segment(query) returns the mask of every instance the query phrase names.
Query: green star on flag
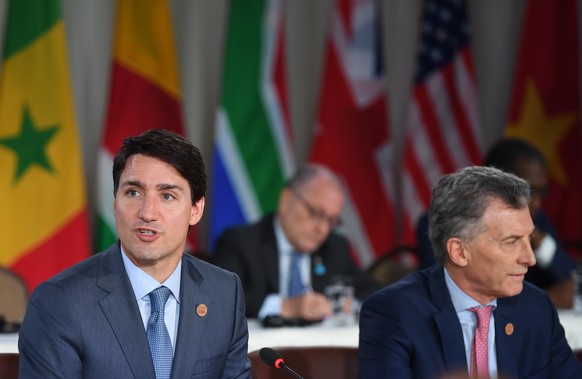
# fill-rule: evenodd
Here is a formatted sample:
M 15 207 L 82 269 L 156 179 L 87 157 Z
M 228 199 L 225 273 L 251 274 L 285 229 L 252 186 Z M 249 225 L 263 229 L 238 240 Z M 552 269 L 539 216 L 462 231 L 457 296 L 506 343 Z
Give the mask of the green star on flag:
M 14 151 L 17 156 L 17 168 L 14 182 L 17 182 L 24 174 L 28 168 L 35 164 L 52 173 L 54 170 L 46 154 L 46 149 L 48 144 L 58 131 L 57 125 L 42 129 L 37 128 L 27 107 L 25 107 L 23 112 L 22 125 L 20 134 L 12 137 L 0 138 L 0 144 Z

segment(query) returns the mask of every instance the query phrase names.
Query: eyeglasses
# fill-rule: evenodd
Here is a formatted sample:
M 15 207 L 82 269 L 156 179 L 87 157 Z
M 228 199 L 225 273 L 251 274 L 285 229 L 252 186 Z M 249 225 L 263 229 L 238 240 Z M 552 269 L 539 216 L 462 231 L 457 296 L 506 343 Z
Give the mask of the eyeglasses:
M 323 210 L 319 209 L 314 206 L 297 190 L 293 190 L 294 195 L 305 208 L 308 212 L 310 217 L 318 222 L 327 222 L 332 229 L 338 227 L 342 224 L 342 220 L 340 216 L 333 217 L 326 214 Z

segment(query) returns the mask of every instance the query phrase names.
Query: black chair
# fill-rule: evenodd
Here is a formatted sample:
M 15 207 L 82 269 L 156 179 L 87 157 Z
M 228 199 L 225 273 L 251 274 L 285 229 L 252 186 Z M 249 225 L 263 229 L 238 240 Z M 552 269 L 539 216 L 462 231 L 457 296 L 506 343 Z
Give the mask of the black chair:
M 368 269 L 368 273 L 384 286 L 395 282 L 410 273 L 417 270 L 416 266 L 412 263 L 410 258 L 416 257 L 416 247 L 414 246 L 402 245 L 404 246 L 398 246 L 390 250 L 385 254 L 376 259 Z

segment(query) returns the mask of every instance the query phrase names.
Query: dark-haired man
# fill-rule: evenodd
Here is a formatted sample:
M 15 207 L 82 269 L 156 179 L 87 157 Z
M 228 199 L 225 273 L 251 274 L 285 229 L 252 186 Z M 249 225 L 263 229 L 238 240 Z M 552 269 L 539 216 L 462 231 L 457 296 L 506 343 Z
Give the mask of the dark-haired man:
M 184 253 L 188 229 L 201 219 L 205 203 L 206 177 L 203 160 L 198 149 L 180 135 L 164 130 L 150 130 L 138 136 L 127 138 L 114 159 L 113 173 L 114 189 L 114 211 L 119 241 L 108 249 L 76 265 L 38 286 L 31 297 L 19 336 L 20 378 L 188 378 L 193 377 L 216 378 L 251 378 L 250 364 L 247 358 L 248 335 L 241 284 L 237 276 Z

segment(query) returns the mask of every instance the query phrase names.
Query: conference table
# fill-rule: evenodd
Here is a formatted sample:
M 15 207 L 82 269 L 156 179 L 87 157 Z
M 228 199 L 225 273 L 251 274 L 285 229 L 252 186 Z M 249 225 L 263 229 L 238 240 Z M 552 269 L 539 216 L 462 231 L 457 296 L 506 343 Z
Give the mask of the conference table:
M 324 346 L 358 347 L 359 330 L 357 325 L 341 326 L 330 325 L 325 323 L 299 327 L 264 328 L 257 320 L 248 320 L 249 337 L 248 352 L 259 350 L 263 347 L 270 347 L 274 348 L 281 347 Z M 564 327 L 567 340 L 573 350 L 582 350 L 582 312 L 576 312 L 569 310 L 559 310 L 558 312 L 561 323 Z M 18 353 L 18 333 L 5 333 L 0 335 L 0 353 Z

